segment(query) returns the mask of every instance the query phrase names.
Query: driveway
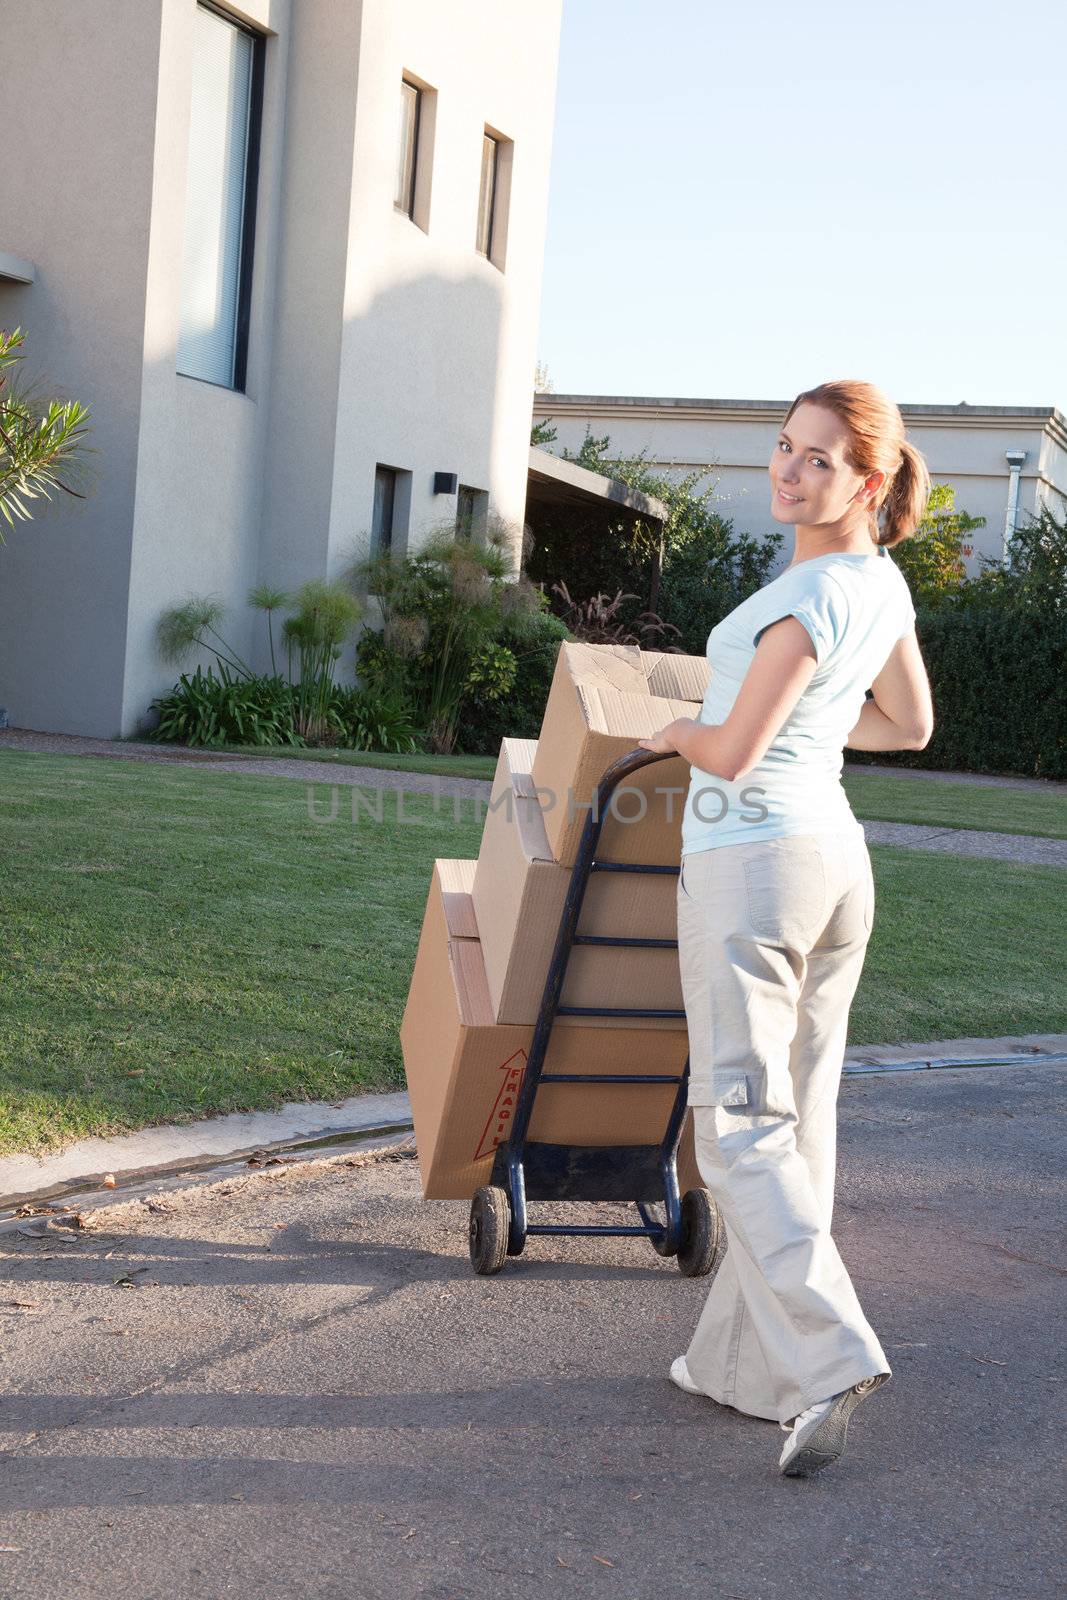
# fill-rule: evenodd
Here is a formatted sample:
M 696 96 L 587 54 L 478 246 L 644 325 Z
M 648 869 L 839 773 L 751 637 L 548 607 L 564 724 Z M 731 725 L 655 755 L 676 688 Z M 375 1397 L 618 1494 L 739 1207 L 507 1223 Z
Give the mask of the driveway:
M 855 1414 L 847 1457 L 811 1482 L 778 1477 L 779 1429 L 679 1392 L 665 1381 L 670 1359 L 684 1349 L 706 1292 L 640 1242 L 537 1239 L 495 1279 L 475 1279 L 467 1263 L 464 1204 L 422 1203 L 414 1161 L 400 1153 L 247 1170 L 247 1176 L 91 1213 L 81 1230 L 36 1217 L 0 1234 L 0 1315 L 5 1333 L 0 1519 L 0 1594 L 42 1600 L 216 1600 L 223 1596 L 444 1600 L 448 1597 L 787 1600 L 808 1594 L 876 1599 L 1058 1595 L 1056 1485 L 1062 1452 L 1063 1204 L 1063 1069 L 1038 1064 L 855 1077 L 843 1082 L 836 1238 L 894 1369 L 894 1380 Z

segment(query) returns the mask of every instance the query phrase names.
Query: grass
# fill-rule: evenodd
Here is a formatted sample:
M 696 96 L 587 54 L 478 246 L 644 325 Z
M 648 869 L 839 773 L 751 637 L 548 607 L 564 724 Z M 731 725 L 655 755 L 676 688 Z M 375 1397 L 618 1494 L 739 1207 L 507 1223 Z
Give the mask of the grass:
M 862 820 L 876 820 L 1067 839 L 1067 789 L 1043 791 L 1034 789 L 983 785 L 928 778 L 903 778 L 846 767 L 843 783 L 855 815 Z
M 481 779 L 492 782 L 496 767 L 496 757 L 473 755 L 392 754 L 332 748 L 304 748 L 288 746 L 260 747 L 225 745 L 212 750 L 211 754 L 238 755 L 252 759 L 292 759 L 319 762 L 328 765 L 349 765 L 379 769 Z M 181 747 L 167 746 L 173 750 Z
M 895 777 L 846 766 L 843 783 L 856 815 L 863 820 L 878 820 L 1067 839 L 1067 790 L 1042 791 L 920 778 Z M 493 780 L 497 758 L 473 755 L 439 756 L 422 753 L 404 756 L 333 749 L 269 748 L 228 745 L 213 753 L 240 755 L 252 760 L 279 759 L 311 760 L 327 765 L 353 765 L 371 768 Z
M 398 1035 L 433 858 L 476 856 L 480 831 L 470 801 L 433 811 L 431 797 L 404 795 L 410 826 L 397 825 L 394 797 L 385 796 L 383 820 L 350 821 L 347 791 L 333 823 L 310 820 L 307 786 L 284 779 L 202 772 L 190 767 L 1 752 L 4 936 L 0 966 L 0 1152 L 54 1147 L 77 1137 L 302 1099 L 335 1100 L 362 1089 L 403 1083 Z M 852 1044 L 1066 1030 L 1061 871 L 872 846 L 878 892 L 875 927 L 848 1034 Z

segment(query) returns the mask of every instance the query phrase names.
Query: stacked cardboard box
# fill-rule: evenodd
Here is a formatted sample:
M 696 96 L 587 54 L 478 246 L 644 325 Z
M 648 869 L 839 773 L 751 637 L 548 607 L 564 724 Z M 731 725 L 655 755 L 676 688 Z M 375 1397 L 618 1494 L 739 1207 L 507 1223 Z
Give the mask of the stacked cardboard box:
M 428 1198 L 466 1198 L 490 1178 L 496 1146 L 507 1138 L 584 819 L 606 766 L 677 716 L 696 716 L 709 673 L 703 659 L 570 643 L 561 645 L 539 741 L 503 741 L 477 862 L 436 862 L 401 1033 L 424 1192 Z M 538 1091 L 528 1137 L 535 1141 L 592 1146 L 658 1143 L 675 1094 L 671 1085 L 545 1085 Z M 546 1072 L 678 1074 L 689 1050 L 684 1018 L 556 1017 L 545 1067 Z M 616 794 L 597 849 L 600 860 L 677 866 L 688 766 L 679 759 L 653 763 Z M 561 1000 L 564 1005 L 682 1010 L 676 950 L 577 945 L 572 950 Z M 676 878 L 672 874 L 593 873 L 578 931 L 623 937 L 676 938 Z M 699 1184 L 688 1125 L 678 1157 L 682 1190 Z

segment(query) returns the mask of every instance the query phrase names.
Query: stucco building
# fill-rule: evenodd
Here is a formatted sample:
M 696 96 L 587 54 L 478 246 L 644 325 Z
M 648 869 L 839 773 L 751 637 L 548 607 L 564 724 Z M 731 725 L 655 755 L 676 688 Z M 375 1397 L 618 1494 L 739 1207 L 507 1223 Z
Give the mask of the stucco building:
M 767 466 L 791 401 L 665 398 L 537 393 L 534 400 L 534 421 L 552 420 L 558 431 L 552 450 L 578 450 L 588 428 L 596 437 L 610 436 L 612 456 L 622 458 L 645 452 L 648 463 L 676 478 L 698 469 L 714 487 L 713 507 L 740 532 L 758 538 L 776 530 L 785 532 L 777 567 L 789 562 L 793 537 L 770 513 Z M 969 577 L 981 571 L 981 557 L 1003 558 L 1006 533 L 1048 504 L 1060 518 L 1067 509 L 1067 418 L 1055 407 L 992 407 L 972 405 L 900 405 L 908 436 L 925 457 L 933 482 L 952 484 L 957 508 L 987 519 L 963 551 Z
M 155 651 L 161 612 L 192 595 L 216 594 L 229 604 L 233 642 L 260 667 L 268 664 L 260 625 L 243 603 L 252 584 L 333 576 L 374 544 L 413 545 L 444 520 L 477 526 L 491 511 L 520 532 L 524 510 L 561 0 L 465 0 L 461 7 L 420 0 L 243 0 L 239 6 L 183 0 L 4 0 L 5 100 L 5 153 L 0 214 L 0 326 L 24 328 L 27 371 L 91 406 L 94 486 L 84 505 L 44 510 L 0 549 L 0 702 L 20 726 L 109 736 L 142 728 L 150 701 L 175 679 Z

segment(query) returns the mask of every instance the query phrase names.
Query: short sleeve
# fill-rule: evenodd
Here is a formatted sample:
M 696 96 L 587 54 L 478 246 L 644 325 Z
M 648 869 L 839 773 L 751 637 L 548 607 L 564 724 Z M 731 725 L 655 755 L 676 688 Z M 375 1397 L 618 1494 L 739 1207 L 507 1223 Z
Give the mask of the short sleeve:
M 906 620 L 897 636 L 897 642 L 907 637 L 914 627 L 916 622 L 916 613 L 915 608 L 909 596 L 906 603 L 905 614 Z
M 817 666 L 821 666 L 844 635 L 848 616 L 848 604 L 844 592 L 834 578 L 827 572 L 813 575 L 791 605 L 788 597 L 783 595 L 780 607 L 775 614 L 762 623 L 753 636 L 753 645 L 757 647 L 761 633 L 774 622 L 791 615 L 796 617 L 806 628 L 815 649 Z

